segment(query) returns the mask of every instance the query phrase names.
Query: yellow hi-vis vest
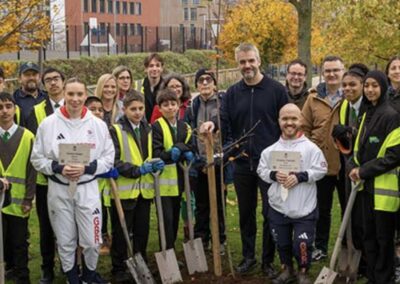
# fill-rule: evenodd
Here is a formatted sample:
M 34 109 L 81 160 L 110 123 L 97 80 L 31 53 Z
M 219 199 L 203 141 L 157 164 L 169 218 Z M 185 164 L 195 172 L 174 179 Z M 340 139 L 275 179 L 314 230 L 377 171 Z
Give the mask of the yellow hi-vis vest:
M 46 101 L 47 100 L 45 100 L 40 103 L 34 106 L 34 112 L 37 123 L 37 126 L 41 125 L 40 124 L 46 117 L 47 116 L 45 111 Z M 43 174 L 38 172 L 37 175 L 37 179 L 36 183 L 40 185 L 46 185 L 48 184 L 47 180 Z
M 100 195 L 103 195 L 104 206 L 109 207 L 111 206 L 110 202 L 111 186 L 109 179 L 105 178 L 97 178 L 99 190 Z
M 134 89 L 139 92 L 143 94 L 144 96 L 144 79 L 140 80 L 138 80 L 134 81 L 133 85 L 133 89 Z
M 398 167 L 389 171 L 374 178 L 374 206 L 375 210 L 390 212 L 397 212 L 400 206 L 399 192 Z M 378 152 L 377 158 L 381 158 L 385 156 L 386 149 L 400 144 L 400 127 L 391 131 L 386 137 L 383 143 Z M 364 125 L 366 115 L 364 112 L 359 130 L 357 136 L 355 144 L 354 153 L 354 159 L 357 165 L 359 165 L 359 162 L 357 156 L 359 148 L 359 142 L 361 133 Z
M 19 107 L 20 106 L 15 105 L 15 112 L 14 119 L 16 124 L 19 125 L 20 125 L 21 119 L 21 111 Z
M 348 106 L 349 104 L 347 99 L 344 99 L 340 107 L 339 116 L 339 122 L 341 125 L 345 125 L 346 123 L 346 119 Z
M 160 176 L 160 196 L 178 196 L 179 194 L 178 181 L 177 166 L 174 162 L 173 164 L 166 164 Z M 173 138 L 168 124 L 165 119 L 162 117 L 157 120 L 160 124 L 163 134 L 163 144 L 165 151 L 169 151 L 174 145 Z M 188 129 L 187 133 L 187 137 L 185 139 L 185 145 L 190 140 L 191 134 L 191 130 L 190 126 L 186 124 Z
M 133 179 L 124 177 L 120 175 L 117 180 L 118 187 L 120 199 L 134 199 L 138 198 L 139 194 L 142 194 L 143 198 L 148 199 L 154 199 L 154 185 L 153 178 L 151 174 L 147 174 L 135 179 Z M 112 126 L 115 128 L 119 144 L 120 150 L 120 156 L 122 161 L 131 163 L 137 166 L 141 166 L 144 162 L 142 158 L 141 153 L 133 137 L 126 132 L 122 130 L 122 126 L 118 124 Z M 148 150 L 148 159 L 152 159 L 152 136 L 150 131 L 148 134 L 148 142 L 147 146 Z
M 22 208 L 22 204 L 25 196 L 26 190 L 26 165 L 29 163 L 31 146 L 34 140 L 34 136 L 29 130 L 25 129 L 16 152 L 9 166 L 5 169 L 0 159 L 0 176 L 4 177 L 12 184 L 11 197 L 11 203 L 7 206 L 2 209 L 2 213 L 6 214 L 21 217 L 28 217 L 30 213 L 23 213 Z

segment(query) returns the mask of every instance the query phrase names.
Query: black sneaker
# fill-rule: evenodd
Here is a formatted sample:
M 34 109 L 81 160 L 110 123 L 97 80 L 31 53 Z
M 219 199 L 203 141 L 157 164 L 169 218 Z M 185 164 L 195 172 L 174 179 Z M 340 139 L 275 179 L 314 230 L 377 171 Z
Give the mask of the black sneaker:
M 42 284 L 52 284 L 54 279 L 54 273 L 53 269 L 43 269 L 42 272 L 41 277 L 39 283 Z
M 297 279 L 293 269 L 293 267 L 289 267 L 284 265 L 282 269 L 282 271 L 276 278 L 272 280 L 272 284 L 284 284 L 295 283 Z
M 247 273 L 255 268 L 257 262 L 256 259 L 254 259 L 244 258 L 241 262 L 237 267 L 236 270 L 239 274 L 243 274 Z
M 262 270 L 264 275 L 267 276 L 268 279 L 273 279 L 277 277 L 278 276 L 278 272 L 275 269 L 271 263 L 264 263 L 262 266 Z
M 85 275 L 84 274 L 81 278 L 82 283 L 85 284 L 109 284 L 110 282 L 101 277 L 99 273 L 95 272 L 92 272 L 92 273 Z

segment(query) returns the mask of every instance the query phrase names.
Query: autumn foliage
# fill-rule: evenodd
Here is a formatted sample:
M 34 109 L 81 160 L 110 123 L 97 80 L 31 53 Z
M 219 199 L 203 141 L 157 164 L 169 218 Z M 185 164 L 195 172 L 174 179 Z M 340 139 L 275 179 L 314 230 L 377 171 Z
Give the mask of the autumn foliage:
M 0 1 L 0 52 L 6 52 L 15 51 L 24 48 L 39 48 L 50 36 L 50 29 L 49 18 L 46 13 L 45 5 L 43 0 L 8 0 L 6 1 Z

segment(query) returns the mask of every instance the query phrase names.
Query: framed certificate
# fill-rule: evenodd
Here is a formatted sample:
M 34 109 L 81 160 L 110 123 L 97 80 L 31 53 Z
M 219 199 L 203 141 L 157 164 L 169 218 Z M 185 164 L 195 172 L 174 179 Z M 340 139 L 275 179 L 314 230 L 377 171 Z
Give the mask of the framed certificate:
M 90 159 L 90 145 L 88 144 L 59 144 L 59 163 L 62 165 L 72 164 L 76 164 L 89 165 Z

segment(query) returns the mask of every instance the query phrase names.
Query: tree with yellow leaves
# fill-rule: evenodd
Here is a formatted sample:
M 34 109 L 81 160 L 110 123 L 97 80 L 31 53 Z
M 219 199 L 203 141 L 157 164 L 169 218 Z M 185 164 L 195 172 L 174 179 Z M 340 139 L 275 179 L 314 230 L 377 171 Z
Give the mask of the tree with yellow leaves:
M 260 51 L 263 63 L 275 63 L 293 59 L 297 53 L 296 48 L 296 11 L 292 5 L 279 0 L 243 0 L 233 7 L 225 16 L 225 23 L 220 34 L 219 47 L 227 58 L 233 59 L 234 48 L 241 42 L 250 42 L 256 45 Z
M 49 39 L 51 33 L 50 28 L 50 20 L 46 12 L 46 7 L 48 7 L 48 2 L 45 0 L 5 0 L 0 2 L 0 52 L 5 52 L 16 51 L 22 48 L 37 48 L 43 46 L 43 43 Z

